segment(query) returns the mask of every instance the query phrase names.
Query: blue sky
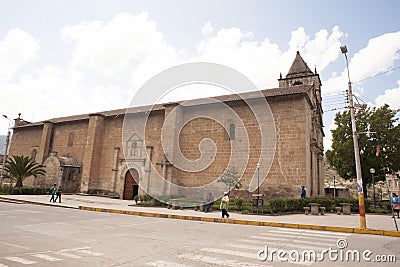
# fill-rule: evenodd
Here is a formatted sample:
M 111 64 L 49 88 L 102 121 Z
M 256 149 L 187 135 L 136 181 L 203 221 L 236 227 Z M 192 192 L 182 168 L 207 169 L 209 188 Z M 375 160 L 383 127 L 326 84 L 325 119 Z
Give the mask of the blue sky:
M 345 43 L 349 49 L 350 71 L 354 92 L 362 100 L 372 105 L 390 104 L 392 108 L 400 108 L 400 16 L 400 1 L 182 1 L 17 1 L 2 1 L 0 31 L 0 78 L 1 98 L 0 113 L 15 118 L 20 111 L 23 118 L 29 121 L 37 121 L 63 116 L 127 107 L 136 90 L 149 78 L 168 67 L 187 62 L 200 61 L 216 62 L 235 68 L 253 80 L 260 89 L 278 87 L 279 72 L 286 75 L 297 49 L 313 71 L 316 66 L 323 82 L 324 120 L 326 137 L 324 146 L 329 147 L 334 109 L 345 107 L 343 92 L 347 87 L 346 63 L 338 48 Z M 3 117 L 0 121 L 0 134 L 6 134 L 8 122 Z M 194 97 L 198 96 L 191 91 L 187 96 Z

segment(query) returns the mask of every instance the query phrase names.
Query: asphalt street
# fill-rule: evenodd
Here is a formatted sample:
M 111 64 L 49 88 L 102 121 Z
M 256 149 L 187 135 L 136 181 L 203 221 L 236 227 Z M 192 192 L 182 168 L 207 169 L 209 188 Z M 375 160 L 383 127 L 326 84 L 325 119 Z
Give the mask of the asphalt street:
M 1 225 L 0 230 L 0 267 L 23 266 L 27 265 L 34 266 L 293 266 L 375 266 L 396 266 L 400 260 L 400 239 L 396 237 L 297 229 L 214 223 L 145 217 L 87 211 L 74 209 L 0 202 Z M 317 258 L 324 256 L 323 261 L 313 260 L 301 261 L 301 253 L 306 250 L 314 251 Z M 361 260 L 352 259 L 345 261 L 346 254 L 353 255 L 357 250 Z M 296 259 L 297 252 L 300 261 L 285 262 L 281 261 Z M 382 259 L 398 262 L 376 262 Z M 263 261 L 263 257 L 268 254 L 267 260 Z M 368 255 L 362 258 L 366 250 Z

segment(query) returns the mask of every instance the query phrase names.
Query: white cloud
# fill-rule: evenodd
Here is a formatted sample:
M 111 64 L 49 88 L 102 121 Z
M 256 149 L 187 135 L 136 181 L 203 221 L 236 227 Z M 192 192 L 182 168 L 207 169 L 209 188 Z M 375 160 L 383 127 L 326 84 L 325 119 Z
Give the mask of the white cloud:
M 5 97 L 8 101 L 3 101 L 2 108 L 9 117 L 15 118 L 17 113 L 22 113 L 22 118 L 29 121 L 37 121 L 49 119 L 57 117 L 115 109 L 123 107 L 122 103 L 126 102 L 126 91 L 114 84 L 88 83 L 85 73 L 72 69 L 66 71 L 53 66 L 47 66 L 40 69 L 36 69 L 35 73 L 23 74 L 16 82 L 5 85 Z
M 376 99 L 375 102 L 380 106 L 384 106 L 382 105 L 387 104 L 389 105 L 391 109 L 400 109 L 400 80 L 397 81 L 398 88 L 385 90 L 385 92 L 383 95 L 379 95 Z
M 325 132 L 324 143 L 324 150 L 326 151 L 330 149 L 331 149 L 332 144 L 333 140 L 332 132 L 331 131 L 337 128 L 337 124 L 336 126 L 334 119 L 332 119 L 328 127 L 328 131 Z
M 208 23 L 205 23 L 201 30 L 201 32 L 204 36 L 209 35 L 213 32 L 214 29 L 213 28 L 210 22 L 206 22 Z
M 122 73 L 126 75 L 126 71 L 144 62 L 150 58 L 159 56 L 165 53 L 173 53 L 174 49 L 166 44 L 162 34 L 157 30 L 155 22 L 149 19 L 147 13 L 144 12 L 138 15 L 133 15 L 129 13 L 122 13 L 117 15 L 109 22 L 93 21 L 95 22 L 83 22 L 77 25 L 64 27 L 62 31 L 62 37 L 72 48 L 72 53 L 71 66 L 86 68 L 105 75 L 116 78 L 115 76 Z
M 334 26 L 330 35 L 327 30 L 323 29 L 316 33 L 314 39 L 308 41 L 305 45 L 305 56 L 307 56 L 310 66 L 316 66 L 320 71 L 326 68 L 327 66 L 338 58 L 339 54 L 340 38 L 343 36 L 343 32 L 341 32 L 338 26 Z
M 320 30 L 312 40 L 306 33 L 303 27 L 300 27 L 296 30 L 292 32 L 288 51 L 282 51 L 277 44 L 270 42 L 267 37 L 262 41 L 254 41 L 254 36 L 252 32 L 244 32 L 238 28 L 221 29 L 211 36 L 201 41 L 198 46 L 197 51 L 198 56 L 193 60 L 208 61 L 223 64 L 234 68 L 240 71 L 251 79 L 261 88 L 267 88 L 276 87 L 280 71 L 285 76 L 291 65 L 294 59 L 296 51 L 300 50 L 302 56 L 308 64 L 312 66 L 316 65 L 319 73 L 330 63 L 336 59 L 338 55 L 337 48 L 340 44 L 339 40 L 343 34 L 337 26 L 333 28 L 331 33 L 325 30 Z M 316 46 L 321 46 L 321 49 L 315 49 Z
M 349 51 L 348 53 L 349 61 L 350 77 L 352 82 L 364 79 L 388 70 L 393 67 L 395 61 L 399 58 L 400 42 L 400 32 L 389 33 L 370 39 L 367 46 L 356 53 L 351 58 L 351 47 L 348 47 Z M 347 70 L 346 66 L 340 76 L 333 77 L 324 83 L 324 93 L 328 93 L 341 91 L 347 89 Z M 354 85 L 359 86 L 359 83 Z
M 17 28 L 9 31 L 3 40 L 0 40 L 0 82 L 4 82 L 10 80 L 18 70 L 22 67 L 34 61 L 37 57 L 37 53 L 39 49 L 39 44 L 32 36 L 21 29 Z

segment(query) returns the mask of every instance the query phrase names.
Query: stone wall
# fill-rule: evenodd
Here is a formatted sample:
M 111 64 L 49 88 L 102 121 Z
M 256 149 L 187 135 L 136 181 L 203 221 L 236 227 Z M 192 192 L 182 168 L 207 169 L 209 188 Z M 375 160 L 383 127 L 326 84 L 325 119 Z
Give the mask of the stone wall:
M 143 182 L 150 183 L 153 174 L 149 173 L 150 168 L 144 157 L 128 159 L 124 157 L 122 139 L 122 128 L 124 115 L 116 116 L 107 116 L 94 114 L 87 120 L 58 123 L 52 124 L 52 151 L 57 151 L 59 156 L 70 156 L 82 164 L 81 182 L 80 191 L 85 192 L 92 190 L 114 191 L 122 196 L 125 176 L 129 168 L 133 166 L 139 173 Z M 312 130 L 311 107 L 305 96 L 300 94 L 269 98 L 268 102 L 272 110 L 276 129 L 276 138 L 275 153 L 270 170 L 262 170 L 260 179 L 266 178 L 260 187 L 260 192 L 265 194 L 267 198 L 284 197 L 300 197 L 300 185 L 306 185 L 307 189 L 313 188 L 316 179 L 314 170 L 310 170 Z M 184 156 L 191 160 L 197 160 L 200 156 L 199 146 L 204 138 L 209 138 L 214 142 L 216 150 L 215 160 L 201 172 L 186 172 L 173 167 L 168 168 L 165 176 L 177 184 L 187 186 L 197 186 L 206 184 L 220 176 L 228 165 L 231 154 L 231 145 L 242 142 L 244 136 L 240 129 L 237 129 L 235 139 L 231 141 L 227 130 L 234 119 L 227 116 L 222 125 L 208 118 L 197 118 L 189 121 L 179 132 L 179 146 Z M 248 135 L 249 145 L 249 159 L 241 182 L 242 186 L 240 195 L 249 196 L 256 192 L 246 192 L 250 182 L 257 174 L 256 165 L 260 156 L 260 145 L 262 141 L 259 126 L 250 109 L 242 101 L 228 103 L 243 123 Z M 163 124 L 167 114 L 175 107 L 171 106 L 171 110 L 162 110 L 152 111 L 146 124 L 145 147 L 141 147 L 144 154 L 151 152 L 150 159 L 158 174 L 163 175 L 163 167 L 156 164 L 164 161 L 164 153 L 161 143 L 161 137 Z M 33 149 L 38 149 L 42 139 L 42 126 L 15 128 L 12 144 L 11 154 L 18 155 L 30 155 Z M 58 166 L 53 164 L 55 170 L 48 173 L 48 181 L 38 180 L 37 185 L 47 185 L 59 181 L 60 173 L 56 170 Z M 183 119 L 196 113 L 196 108 L 186 108 L 181 115 Z M 232 159 L 237 162 L 243 161 L 241 153 L 233 155 Z M 211 112 L 220 113 L 219 107 L 206 106 Z M 49 158 L 45 164 L 51 166 Z M 143 115 L 137 114 L 138 118 Z

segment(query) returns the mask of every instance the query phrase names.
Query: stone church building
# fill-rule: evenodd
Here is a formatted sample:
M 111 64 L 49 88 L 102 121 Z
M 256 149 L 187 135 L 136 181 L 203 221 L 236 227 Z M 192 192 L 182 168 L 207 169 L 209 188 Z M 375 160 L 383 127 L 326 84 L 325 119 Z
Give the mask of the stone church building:
M 230 119 L 220 122 L 201 117 L 188 121 L 179 131 L 172 129 L 179 137 L 178 146 L 183 156 L 192 161 L 202 156 L 203 139 L 212 139 L 215 155 L 212 162 L 198 171 L 192 172 L 184 170 L 177 165 L 176 157 L 166 153 L 162 144 L 163 127 L 168 117 L 172 124 L 196 110 L 198 105 L 180 107 L 179 112 L 172 116 L 167 116 L 179 107 L 178 103 L 157 104 L 150 109 L 146 106 L 136 108 L 132 116 L 139 120 L 147 114 L 145 133 L 136 132 L 124 139 L 123 132 L 127 109 L 123 109 L 51 119 L 38 122 L 28 122 L 20 118 L 16 118 L 9 155 L 21 155 L 32 156 L 35 161 L 45 166 L 46 176 L 27 179 L 23 184 L 35 186 L 49 186 L 56 183 L 62 186 L 64 193 L 87 193 L 113 196 L 123 199 L 132 199 L 135 195 L 144 194 L 152 188 L 158 187 L 153 178 L 156 174 L 162 177 L 171 184 L 187 187 L 203 185 L 222 175 L 226 170 L 231 158 L 237 158 L 236 164 L 240 164 L 241 158 L 233 153 L 232 145 L 243 143 L 240 126 Z M 243 99 L 234 95 L 227 95 L 215 98 L 234 111 L 240 119 L 247 134 L 248 144 L 248 158 L 242 165 L 243 172 L 240 181 L 240 186 L 231 192 L 235 195 L 250 199 L 254 193 L 263 194 L 266 199 L 280 197 L 300 197 L 301 185 L 306 185 L 308 196 L 324 195 L 323 131 L 321 97 L 321 80 L 316 71 L 312 72 L 298 52 L 286 76 L 278 79 L 280 87 L 258 91 L 261 98 L 267 101 L 273 116 L 273 125 L 275 134 L 270 164 L 267 172 L 256 169 L 261 155 L 260 143 L 262 138 L 259 125 L 249 107 Z M 211 103 L 202 103 L 203 108 L 216 113 L 222 113 Z M 173 192 L 163 187 L 164 192 L 171 194 L 180 194 L 179 190 Z M 250 183 L 255 176 L 258 184 L 251 188 Z

